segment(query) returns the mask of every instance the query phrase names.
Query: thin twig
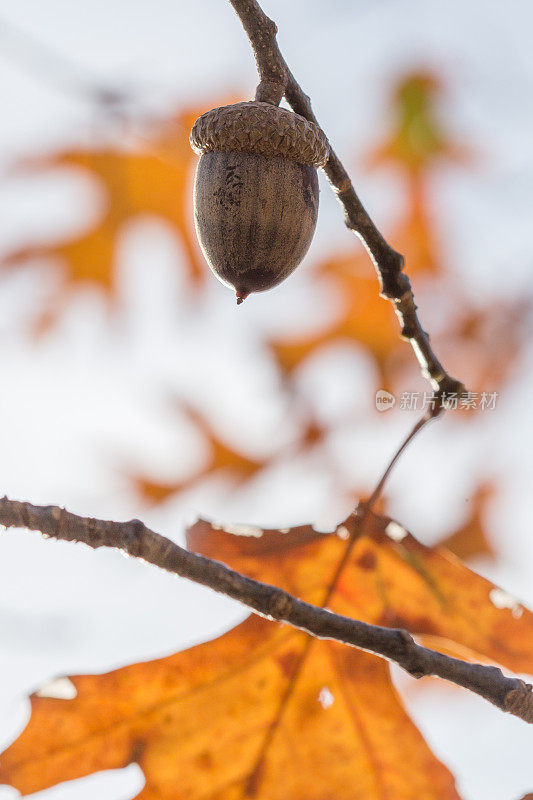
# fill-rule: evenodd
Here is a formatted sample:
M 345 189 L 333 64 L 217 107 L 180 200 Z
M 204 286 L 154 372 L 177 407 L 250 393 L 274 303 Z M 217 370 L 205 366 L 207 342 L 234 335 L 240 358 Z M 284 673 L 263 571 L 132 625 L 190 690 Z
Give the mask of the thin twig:
M 38 506 L 5 498 L 0 499 L 0 523 L 6 527 L 16 527 L 39 531 L 45 536 L 67 541 L 83 542 L 91 548 L 110 547 L 219 592 L 242 603 L 261 615 L 290 625 L 316 637 L 334 640 L 369 651 L 393 661 L 415 678 L 434 675 L 478 694 L 499 708 L 533 724 L 533 694 L 531 686 L 516 678 L 508 678 L 496 667 L 468 663 L 418 645 L 409 633 L 403 630 L 372 625 L 345 617 L 305 602 L 276 587 L 253 580 L 216 561 L 188 551 L 148 528 L 139 519 L 123 522 L 107 521 L 79 516 L 55 506 Z M 357 512 L 344 524 L 352 528 L 358 525 Z
M 335 152 L 331 148 L 329 158 L 324 170 L 343 208 L 347 227 L 359 237 L 368 251 L 379 277 L 382 297 L 389 299 L 393 304 L 401 326 L 401 336 L 411 342 L 423 374 L 431 383 L 434 389 L 443 395 L 465 392 L 463 384 L 449 375 L 433 351 L 428 335 L 420 323 L 410 280 L 404 272 L 404 258 L 388 244 L 368 214 L 355 191 L 346 170 Z M 305 94 L 292 74 L 278 47 L 276 39 L 277 27 L 264 13 L 256 0 L 230 0 L 250 41 L 257 65 L 260 81 L 256 94 L 256 100 L 278 104 L 284 95 L 295 112 L 318 124 L 311 105 L 310 98 Z
M 429 421 L 437 417 L 443 410 L 443 406 L 437 404 L 434 410 L 428 410 L 417 422 L 403 441 L 394 454 L 372 493 L 369 499 L 364 505 L 368 510 L 372 510 L 380 496 L 391 472 L 401 455 L 415 437 Z

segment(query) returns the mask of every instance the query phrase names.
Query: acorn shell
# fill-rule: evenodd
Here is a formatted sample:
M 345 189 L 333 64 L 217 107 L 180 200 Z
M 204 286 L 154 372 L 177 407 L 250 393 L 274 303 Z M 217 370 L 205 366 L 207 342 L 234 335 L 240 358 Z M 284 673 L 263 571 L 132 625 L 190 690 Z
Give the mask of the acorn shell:
M 319 194 L 316 167 L 325 163 L 329 150 L 324 134 L 316 125 L 291 112 L 266 103 L 251 102 L 214 109 L 197 120 L 191 133 L 191 145 L 201 156 L 196 173 L 194 192 L 195 225 L 202 250 L 212 270 L 224 283 L 233 287 L 241 299 L 251 292 L 266 290 L 278 284 L 292 272 L 305 256 L 311 242 L 317 219 Z

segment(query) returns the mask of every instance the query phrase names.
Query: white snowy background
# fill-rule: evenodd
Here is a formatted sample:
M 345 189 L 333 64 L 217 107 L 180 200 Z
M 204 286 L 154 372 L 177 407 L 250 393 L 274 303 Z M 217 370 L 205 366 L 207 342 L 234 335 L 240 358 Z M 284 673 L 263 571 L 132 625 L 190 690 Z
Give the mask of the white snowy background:
M 36 342 L 24 330 L 33 308 L 48 293 L 55 274 L 29 267 L 2 278 L 0 296 L 0 493 L 40 503 L 57 503 L 79 513 L 119 519 L 137 516 L 180 543 L 185 523 L 198 514 L 234 521 L 283 526 L 307 520 L 330 526 L 350 510 L 321 463 L 326 456 L 341 465 L 350 483 L 370 488 L 396 444 L 414 420 L 405 410 L 372 416 L 374 377 L 365 356 L 340 350 L 305 370 L 299 387 L 321 419 L 339 420 L 354 408 L 353 419 L 328 440 L 323 451 L 283 463 L 236 493 L 226 481 L 212 479 L 155 509 L 142 506 L 124 476 L 142 469 L 163 480 L 179 479 L 195 469 L 205 455 L 194 429 L 178 423 L 161 387 L 204 407 L 219 432 L 254 456 L 294 437 L 296 424 L 279 393 L 273 364 L 258 355 L 258 342 L 265 332 L 296 330 L 309 315 L 328 315 L 325 300 L 306 280 L 304 268 L 274 292 L 252 298 L 237 310 L 229 291 L 212 279 L 200 310 L 189 301 L 178 263 L 183 257 L 179 243 L 161 223 L 148 218 L 131 225 L 121 241 L 121 312 L 110 321 L 98 292 L 80 292 L 53 330 Z M 434 179 L 438 224 L 447 259 L 473 297 L 510 297 L 530 292 L 533 167 L 533 49 L 531 0 L 448 0 L 265 0 L 264 9 L 278 22 L 280 45 L 378 225 L 389 230 L 401 205 L 400 188 L 391 176 L 362 171 L 360 160 L 384 129 L 388 91 L 395 77 L 414 68 L 432 68 L 446 81 L 443 115 L 456 139 L 481 147 L 482 157 L 471 167 L 446 170 Z M 78 0 L 3 0 L 0 9 L 0 171 L 0 250 L 81 229 L 96 209 L 96 198 L 74 176 L 21 177 L 10 171 L 15 159 L 64 145 L 88 144 L 116 134 L 90 101 L 60 82 L 80 74 L 108 86 L 130 89 L 138 100 L 135 113 L 157 114 L 236 91 L 250 97 L 256 77 L 249 46 L 229 4 L 223 0 Z M 218 634 L 245 616 L 242 608 L 223 598 L 117 554 L 41 540 L 37 534 L 13 531 L 0 534 L 0 745 L 8 745 L 28 718 L 26 694 L 57 675 L 100 671 L 170 653 Z M 502 556 L 497 564 L 478 563 L 479 570 L 533 606 L 531 523 L 531 352 L 525 352 L 520 369 L 493 414 L 480 415 L 471 427 L 446 418 L 426 431 L 405 456 L 390 483 L 391 512 L 428 544 L 463 520 L 478 475 L 494 476 L 504 489 L 490 516 L 490 532 Z M 472 696 L 397 677 L 409 709 L 438 756 L 450 767 L 466 800 L 515 800 L 533 789 L 532 729 Z M 144 780 L 136 765 L 50 789 L 42 798 L 126 800 L 139 792 Z M 307 263 L 336 246 L 346 249 L 353 244 L 331 192 L 323 182 L 318 233 Z M 54 69 L 38 61 L 41 46 L 65 59 Z M 16 797 L 14 789 L 0 787 L 0 800 Z M 422 305 L 422 319 L 431 328 L 431 307 Z

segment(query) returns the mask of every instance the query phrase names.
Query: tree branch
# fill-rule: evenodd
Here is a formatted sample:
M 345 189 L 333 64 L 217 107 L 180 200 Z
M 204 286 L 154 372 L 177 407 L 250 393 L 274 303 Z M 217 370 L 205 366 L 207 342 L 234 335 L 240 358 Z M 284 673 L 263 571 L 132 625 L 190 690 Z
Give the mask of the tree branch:
M 381 288 L 381 296 L 390 300 L 393 304 L 401 326 L 401 336 L 410 341 L 418 360 L 422 373 L 431 383 L 434 389 L 445 395 L 449 393 L 461 393 L 465 391 L 463 384 L 449 375 L 432 350 L 429 337 L 419 321 L 414 296 L 409 279 L 403 271 L 405 258 L 388 244 L 368 214 L 355 191 L 346 170 L 332 148 L 324 170 L 344 210 L 346 226 L 361 239 L 369 254 L 378 274 Z M 276 39 L 277 27 L 264 13 L 256 0 L 230 0 L 248 36 L 255 58 L 260 80 L 256 95 L 256 100 L 278 104 L 284 95 L 295 112 L 318 125 L 309 97 L 305 94 L 292 74 L 278 47 Z
M 79 516 L 56 506 L 38 506 L 5 498 L 0 499 L 0 523 L 6 527 L 16 527 L 39 531 L 46 537 L 85 544 L 92 548 L 110 547 L 214 590 L 242 603 L 261 615 L 290 625 L 318 638 L 331 639 L 372 652 L 396 663 L 415 678 L 434 675 L 478 694 L 499 708 L 533 724 L 533 694 L 531 686 L 516 678 L 508 678 L 496 667 L 467 663 L 418 645 L 407 631 L 372 625 L 345 617 L 302 601 L 279 588 L 250 579 L 219 562 L 188 551 L 148 528 L 139 520 L 124 522 L 107 521 Z M 358 524 L 362 516 L 371 513 L 365 508 L 351 517 L 353 525 Z

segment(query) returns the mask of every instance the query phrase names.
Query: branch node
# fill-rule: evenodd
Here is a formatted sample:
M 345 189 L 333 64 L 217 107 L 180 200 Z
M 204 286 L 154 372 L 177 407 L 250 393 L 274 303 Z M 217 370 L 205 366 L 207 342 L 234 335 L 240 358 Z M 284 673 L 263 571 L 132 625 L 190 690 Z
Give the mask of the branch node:
M 140 558 L 144 558 L 144 541 L 146 529 L 144 523 L 140 520 L 135 518 L 127 522 L 125 526 L 125 531 L 127 535 L 128 543 L 127 550 L 130 555 Z
M 519 686 L 507 693 L 504 699 L 503 707 L 505 711 L 519 717 L 529 723 L 533 723 L 533 688 L 531 684 L 527 684 L 523 681 L 519 681 Z
M 261 80 L 256 90 L 255 97 L 255 101 L 269 103 L 273 105 L 278 106 L 283 96 L 284 90 L 284 85 L 276 81 L 265 79 L 266 80 Z
M 293 605 L 291 597 L 284 592 L 278 589 L 272 596 L 269 602 L 269 609 L 270 615 L 275 619 L 286 619 L 292 610 Z

